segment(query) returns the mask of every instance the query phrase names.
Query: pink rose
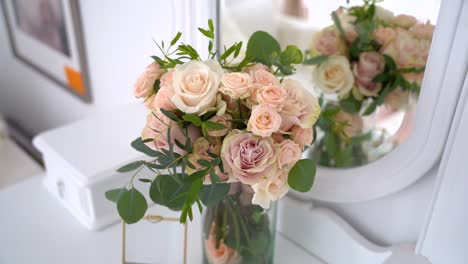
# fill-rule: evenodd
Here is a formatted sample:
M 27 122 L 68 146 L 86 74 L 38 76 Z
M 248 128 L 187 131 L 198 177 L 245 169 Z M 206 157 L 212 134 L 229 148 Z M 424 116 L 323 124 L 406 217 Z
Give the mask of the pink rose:
M 221 151 L 221 156 L 225 171 L 231 176 L 246 184 L 253 184 L 257 182 L 262 178 L 268 178 L 271 174 L 275 172 L 276 168 L 275 164 L 278 151 L 271 137 L 265 138 L 259 138 L 250 133 L 245 132 L 238 130 L 233 130 L 228 134 L 224 140 Z
M 145 98 L 152 94 L 152 93 L 154 89 L 153 87 L 155 82 L 165 71 L 166 70 L 160 68 L 159 64 L 158 63 L 154 62 L 152 63 L 146 67 L 145 71 L 139 77 L 134 85 L 133 93 L 136 98 Z
M 160 81 L 160 86 L 163 87 L 170 87 L 172 90 L 172 86 L 174 74 L 174 71 L 176 70 L 172 69 L 170 70 L 161 76 Z
M 173 92 L 170 86 L 162 86 L 156 94 L 153 102 L 154 106 L 154 108 L 159 109 L 164 109 L 170 111 L 177 109 L 170 99 L 172 98 L 173 94 Z
M 279 169 L 285 170 L 284 169 L 284 168 L 291 169 L 301 157 L 302 153 L 302 150 L 300 146 L 293 141 L 288 139 L 286 140 L 285 140 L 279 145 L 280 149 L 277 164 Z
M 339 111 L 334 117 L 336 121 L 344 122 L 348 124 L 342 128 L 348 137 L 354 137 L 358 136 L 362 133 L 364 124 L 362 119 L 359 115 L 353 114 L 348 113 L 344 111 Z
M 420 67 L 425 66 L 429 52 L 431 40 L 427 39 L 421 39 L 417 38 L 413 33 L 398 27 L 395 31 L 396 35 L 395 39 L 382 48 L 381 53 L 388 55 L 394 59 L 398 67 L 402 68 L 407 67 Z
M 282 133 L 273 133 L 271 137 L 273 138 L 274 142 L 278 144 L 283 142 L 284 140 L 285 142 L 285 139 Z
M 380 53 L 376 52 L 364 52 L 359 55 L 359 59 L 358 63 L 354 64 L 353 71 L 356 78 L 356 82 L 358 90 L 362 94 L 366 96 L 377 96 L 381 88 L 381 85 L 373 82 L 372 80 L 379 74 L 383 72 L 385 67 L 385 63 L 383 57 Z
M 257 183 L 252 186 L 254 193 L 252 200 L 252 204 L 258 205 L 267 210 L 270 206 L 271 201 L 275 201 L 283 197 L 288 192 L 289 188 L 287 181 L 288 176 L 287 172 L 284 172 L 280 170 L 276 170 L 276 174 L 267 179 L 263 179 Z
M 311 128 L 302 128 L 299 126 L 293 126 L 291 130 L 291 138 L 295 143 L 299 145 L 299 146 L 302 150 L 307 146 L 311 145 L 313 141 L 313 129 Z
M 334 27 L 330 27 L 325 29 L 320 32 L 315 36 L 312 44 L 315 51 L 322 55 L 332 55 L 339 54 L 343 53 L 344 44 L 337 31 Z
M 396 37 L 396 33 L 392 28 L 386 27 L 378 27 L 374 32 L 374 36 L 378 44 L 384 46 L 390 42 Z
M 146 99 L 145 100 L 144 102 L 146 107 L 149 109 L 154 110 L 154 102 L 155 94 L 152 94 L 151 96 Z
M 214 223 L 210 230 L 207 240 L 205 240 L 205 253 L 208 259 L 209 263 L 214 264 L 240 264 L 242 259 L 238 252 L 226 245 L 222 239 L 217 248 L 216 237 L 214 233 L 215 228 Z
M 208 129 L 207 131 L 209 136 L 212 137 L 221 137 L 226 135 L 231 129 L 232 124 L 231 121 L 227 121 L 232 119 L 232 116 L 228 114 L 227 114 L 220 116 L 216 115 L 211 118 L 210 121 L 221 124 L 225 126 L 225 128 L 220 130 L 216 130 Z
M 285 102 L 287 97 L 287 93 L 286 92 L 281 86 L 273 85 L 271 86 L 266 86 L 260 89 L 257 94 L 257 101 L 261 104 L 266 105 L 278 111 L 281 111 Z
M 239 99 L 239 98 L 243 99 L 249 96 L 249 88 L 252 83 L 252 79 L 248 73 L 236 72 L 229 73 L 224 73 L 221 78 L 221 83 L 220 92 L 229 96 L 233 99 Z
M 264 137 L 269 137 L 273 133 L 278 131 L 282 122 L 282 118 L 281 117 L 276 110 L 266 105 L 260 105 L 253 107 L 252 112 L 247 125 L 247 131 L 251 131 L 253 134 Z
M 280 113 L 282 117 L 281 131 L 287 131 L 295 124 L 305 128 L 312 127 L 318 119 L 321 111 L 320 106 L 317 99 L 304 88 L 300 82 L 292 79 L 285 79 L 281 84 L 287 95 L 284 105 Z
M 413 16 L 409 15 L 401 14 L 394 18 L 394 24 L 400 27 L 407 29 L 417 23 L 417 19 Z

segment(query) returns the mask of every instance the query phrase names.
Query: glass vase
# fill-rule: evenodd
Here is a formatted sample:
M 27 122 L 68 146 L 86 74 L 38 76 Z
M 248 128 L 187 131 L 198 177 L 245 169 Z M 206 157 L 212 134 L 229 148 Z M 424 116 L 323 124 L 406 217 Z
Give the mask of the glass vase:
M 257 205 L 252 204 L 253 191 L 250 186 L 239 183 L 232 183 L 230 192 L 223 200 L 218 203 L 210 205 L 206 208 L 203 220 L 203 245 L 204 249 L 203 262 L 205 264 L 272 264 L 273 260 L 275 244 L 276 222 L 276 202 L 272 202 L 269 209 L 264 209 Z

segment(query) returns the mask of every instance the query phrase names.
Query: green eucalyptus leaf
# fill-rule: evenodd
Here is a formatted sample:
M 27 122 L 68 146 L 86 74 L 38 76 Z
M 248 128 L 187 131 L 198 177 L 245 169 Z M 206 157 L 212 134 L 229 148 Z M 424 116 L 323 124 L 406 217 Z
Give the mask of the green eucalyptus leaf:
M 105 197 L 110 201 L 117 203 L 120 198 L 121 197 L 123 193 L 127 191 L 125 188 L 119 188 L 117 189 L 113 189 L 105 192 Z
M 160 175 L 152 182 L 150 189 L 150 197 L 152 201 L 156 203 L 167 207 L 172 210 L 178 211 L 182 209 L 185 199 L 185 195 L 188 189 L 189 189 L 189 185 L 182 183 L 182 175 Z
M 131 145 L 134 149 L 147 155 L 151 157 L 158 157 L 162 154 L 161 153 L 150 148 L 144 143 L 141 137 L 139 137 L 132 142 Z
M 329 56 L 325 55 L 320 55 L 318 56 L 317 56 L 304 60 L 303 64 L 308 65 L 312 65 L 319 64 L 323 62 L 328 59 Z
M 218 123 L 211 121 L 205 121 L 204 123 L 207 129 L 216 130 L 221 130 L 226 129 L 226 126 L 220 123 Z
M 302 159 L 297 162 L 290 171 L 288 177 L 288 183 L 290 187 L 297 191 L 302 192 L 306 192 L 310 190 L 313 184 L 315 178 L 316 170 L 316 163 L 312 160 L 306 159 Z
M 299 64 L 303 61 L 303 56 L 302 52 L 297 46 L 293 45 L 288 45 L 284 51 L 280 54 L 280 62 L 284 65 L 295 64 Z
M 124 221 L 128 224 L 132 224 L 137 222 L 144 217 L 145 214 L 148 207 L 147 202 L 143 194 L 134 188 L 124 191 L 118 200 L 117 207 L 119 214 Z
M 143 165 L 142 161 L 134 161 L 134 162 L 127 164 L 123 166 L 118 169 L 117 168 L 117 172 L 123 173 L 132 171 L 137 169 Z
M 224 199 L 224 198 L 228 193 L 230 188 L 230 184 L 224 183 L 219 183 L 215 184 L 203 185 L 200 192 L 200 199 L 205 206 L 211 206 L 215 205 Z
M 193 124 L 197 126 L 201 126 L 202 125 L 202 121 L 200 117 L 196 115 L 190 114 L 184 114 L 182 117 L 182 119 Z
M 281 53 L 280 45 L 277 40 L 272 37 L 269 33 L 262 31 L 258 31 L 253 33 L 249 39 L 247 46 L 246 57 L 256 62 L 262 63 L 271 67 L 273 58 L 277 56 Z
M 191 183 L 199 179 L 203 179 L 203 177 L 207 174 L 207 170 L 200 170 L 193 173 L 188 176 L 183 178 L 183 181 L 187 183 Z

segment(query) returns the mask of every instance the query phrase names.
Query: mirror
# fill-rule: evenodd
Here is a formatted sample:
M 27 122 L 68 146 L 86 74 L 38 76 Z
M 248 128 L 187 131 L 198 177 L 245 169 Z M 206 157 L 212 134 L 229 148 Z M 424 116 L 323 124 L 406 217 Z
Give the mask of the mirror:
M 321 99 L 323 117 L 315 127 L 315 142 L 306 155 L 313 157 L 321 166 L 340 168 L 356 167 L 368 164 L 386 155 L 404 142 L 412 130 L 415 107 L 420 93 L 425 91 L 421 87 L 425 68 L 440 5 L 439 0 L 427 1 L 422 0 L 410 1 L 391 0 L 383 1 L 353 1 L 337 0 L 324 2 L 315 0 L 278 0 L 272 1 L 258 0 L 242 1 L 222 0 L 221 5 L 220 26 L 221 46 L 229 46 L 241 39 L 245 44 L 249 36 L 257 30 L 266 31 L 274 36 L 284 48 L 287 44 L 295 44 L 305 52 L 304 66 L 298 67 L 294 77 L 304 82 L 312 93 Z

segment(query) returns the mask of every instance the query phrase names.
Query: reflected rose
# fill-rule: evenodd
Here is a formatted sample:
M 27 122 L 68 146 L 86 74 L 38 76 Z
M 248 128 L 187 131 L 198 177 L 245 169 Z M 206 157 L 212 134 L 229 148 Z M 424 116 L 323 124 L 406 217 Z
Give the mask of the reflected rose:
M 344 126 L 343 129 L 347 136 L 350 137 L 355 137 L 361 135 L 363 130 L 364 122 L 363 124 L 363 119 L 358 115 L 348 113 L 344 111 L 339 111 L 334 117 L 336 121 L 343 122 L 347 123 L 349 125 Z
M 205 241 L 205 253 L 208 260 L 210 264 L 240 264 L 242 259 L 238 252 L 226 245 L 223 240 L 221 240 L 218 247 L 216 247 L 216 237 L 214 233 L 215 229 L 215 225 L 213 224 L 208 235 L 208 237 Z

